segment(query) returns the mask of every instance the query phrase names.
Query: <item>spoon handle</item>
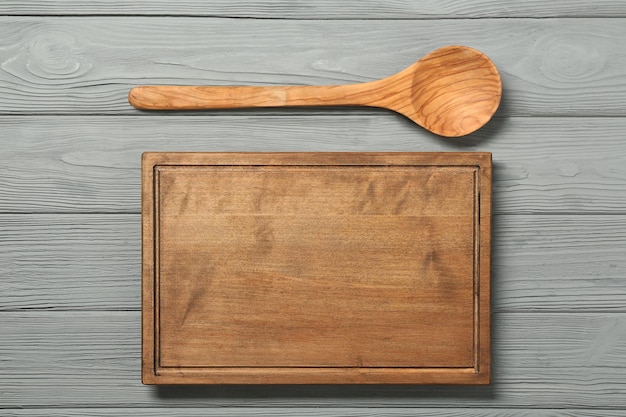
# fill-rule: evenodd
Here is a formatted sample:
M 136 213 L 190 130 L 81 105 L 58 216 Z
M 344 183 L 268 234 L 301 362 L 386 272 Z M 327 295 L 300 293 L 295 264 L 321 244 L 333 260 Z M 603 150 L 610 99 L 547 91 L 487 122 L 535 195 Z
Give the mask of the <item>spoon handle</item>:
M 305 106 L 325 106 L 350 105 L 365 106 L 375 102 L 375 82 L 367 83 L 331 86 L 142 86 L 133 88 L 129 94 L 129 101 L 135 108 L 150 110 L 180 110 L 223 109 L 261 107 Z

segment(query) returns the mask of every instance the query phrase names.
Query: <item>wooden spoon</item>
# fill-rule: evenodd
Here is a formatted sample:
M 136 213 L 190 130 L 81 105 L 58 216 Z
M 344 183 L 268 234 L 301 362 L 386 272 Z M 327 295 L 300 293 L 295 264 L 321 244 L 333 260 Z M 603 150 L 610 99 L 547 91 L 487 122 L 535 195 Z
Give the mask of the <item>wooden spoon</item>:
M 141 86 L 132 89 L 129 94 L 129 102 L 138 109 L 169 110 L 225 109 L 249 107 L 319 106 L 353 105 L 386 108 L 404 115 L 426 129 L 441 136 L 456 137 L 472 133 L 490 120 L 500 102 L 502 88 L 499 73 L 491 60 L 479 51 L 463 46 L 448 46 L 433 51 L 401 72 L 380 80 L 356 84 L 329 86 Z

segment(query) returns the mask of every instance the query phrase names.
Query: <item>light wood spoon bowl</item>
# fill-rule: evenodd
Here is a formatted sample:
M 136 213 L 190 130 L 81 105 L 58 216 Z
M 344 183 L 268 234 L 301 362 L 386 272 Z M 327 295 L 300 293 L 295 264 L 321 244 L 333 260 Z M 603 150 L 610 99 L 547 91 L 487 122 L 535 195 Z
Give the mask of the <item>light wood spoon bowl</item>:
M 463 136 L 473 132 L 489 121 L 499 106 L 502 91 L 501 78 L 493 62 L 481 52 L 464 46 L 447 46 L 432 52 L 399 73 L 380 80 L 356 84 L 329 86 L 142 86 L 131 89 L 128 101 L 136 108 L 150 110 L 185 110 L 296 106 L 334 106 L 343 105 L 387 108 L 402 114 L 424 128 L 438 135 L 449 137 Z

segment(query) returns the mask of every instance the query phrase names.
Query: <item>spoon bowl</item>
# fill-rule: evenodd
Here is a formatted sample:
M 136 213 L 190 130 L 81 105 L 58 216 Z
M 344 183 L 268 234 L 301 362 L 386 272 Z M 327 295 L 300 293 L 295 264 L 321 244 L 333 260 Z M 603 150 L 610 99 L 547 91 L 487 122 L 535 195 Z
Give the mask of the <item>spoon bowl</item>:
M 448 46 L 433 51 L 399 73 L 377 81 L 355 84 L 327 86 L 142 86 L 133 88 L 129 94 L 129 102 L 136 108 L 147 110 L 180 110 L 225 109 L 253 107 L 311 106 L 332 106 L 349 105 L 378 107 L 393 110 L 407 117 L 430 132 L 447 137 L 459 137 L 474 132 L 489 121 L 499 106 L 502 89 L 501 79 L 497 69 L 491 60 L 481 52 L 465 46 Z
M 391 90 L 393 85 L 403 85 L 402 89 L 408 93 L 408 97 L 400 94 L 384 106 L 404 115 L 426 129 L 438 135 L 450 137 L 463 136 L 473 132 L 488 122 L 496 111 L 500 103 L 502 88 L 501 79 L 496 67 L 490 59 L 479 51 L 467 47 L 453 46 L 439 49 L 427 55 L 403 71 L 381 81 Z

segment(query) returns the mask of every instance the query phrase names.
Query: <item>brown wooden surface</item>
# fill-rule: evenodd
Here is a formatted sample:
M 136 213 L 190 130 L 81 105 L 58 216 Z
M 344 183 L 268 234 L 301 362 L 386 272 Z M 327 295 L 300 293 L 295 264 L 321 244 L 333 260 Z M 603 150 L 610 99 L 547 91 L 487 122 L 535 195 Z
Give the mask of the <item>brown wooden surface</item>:
M 431 132 L 444 136 L 452 137 L 463 136 L 473 132 L 489 121 L 499 106 L 502 88 L 500 76 L 493 62 L 483 54 L 471 48 L 460 46 L 447 46 L 434 51 L 399 73 L 378 81 L 357 84 L 329 86 L 144 86 L 133 88 L 129 94 L 129 102 L 139 109 L 168 110 L 225 109 L 247 107 L 315 106 L 357 105 L 386 108 L 404 115 Z
M 143 167 L 143 337 L 143 378 L 145 383 L 486 383 L 489 379 L 489 278 L 491 155 L 483 153 L 325 153 L 234 154 L 145 153 Z

